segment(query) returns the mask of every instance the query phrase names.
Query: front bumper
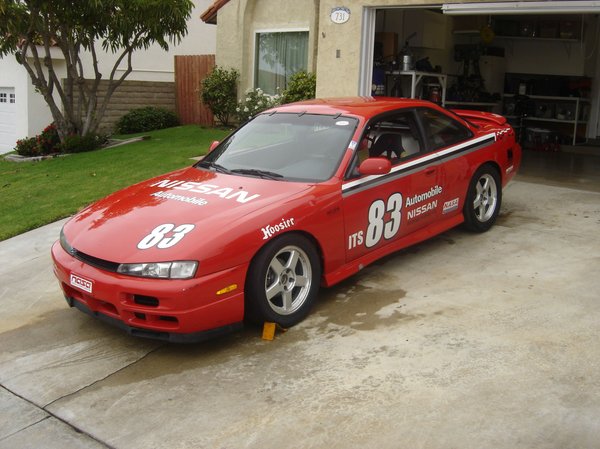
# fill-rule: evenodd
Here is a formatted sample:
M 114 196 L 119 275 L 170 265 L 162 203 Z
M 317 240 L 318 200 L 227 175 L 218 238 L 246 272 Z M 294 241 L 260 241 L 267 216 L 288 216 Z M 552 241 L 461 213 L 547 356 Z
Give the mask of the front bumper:
M 99 269 L 86 264 L 70 255 L 57 242 L 51 247 L 55 273 L 69 305 L 120 328 L 132 335 L 176 342 L 200 341 L 241 327 L 244 313 L 244 286 L 247 264 L 240 265 L 226 270 L 197 278 L 182 280 L 150 279 L 127 276 Z M 221 295 L 216 293 L 234 284 L 239 287 Z

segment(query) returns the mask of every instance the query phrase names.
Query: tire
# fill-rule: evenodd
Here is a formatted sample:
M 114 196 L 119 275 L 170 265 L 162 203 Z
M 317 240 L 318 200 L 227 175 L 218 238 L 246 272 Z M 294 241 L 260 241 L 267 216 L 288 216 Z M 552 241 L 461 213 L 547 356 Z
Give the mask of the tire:
M 479 168 L 472 177 L 468 190 L 463 210 L 465 221 L 465 227 L 471 231 L 476 232 L 484 232 L 490 229 L 496 220 L 500 210 L 502 198 L 502 187 L 499 173 L 492 165 L 484 165 Z
M 262 248 L 251 263 L 246 283 L 246 318 L 258 324 L 265 322 L 274 322 L 286 328 L 297 324 L 307 316 L 318 294 L 321 272 L 320 260 L 314 245 L 306 237 L 296 234 L 286 234 L 270 242 Z

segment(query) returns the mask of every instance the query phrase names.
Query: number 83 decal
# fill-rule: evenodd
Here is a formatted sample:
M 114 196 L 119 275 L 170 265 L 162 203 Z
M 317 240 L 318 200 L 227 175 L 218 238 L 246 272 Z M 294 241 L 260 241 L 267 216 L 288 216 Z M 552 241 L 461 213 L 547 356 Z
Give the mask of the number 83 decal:
M 185 236 L 196 227 L 192 224 L 187 224 L 177 225 L 168 223 L 159 225 L 155 228 L 138 243 L 137 248 L 141 250 L 149 249 L 155 246 L 160 249 L 165 249 L 173 247 L 182 240 Z
M 400 193 L 394 193 L 387 199 L 387 204 L 382 200 L 376 200 L 370 206 L 368 215 L 369 223 L 366 234 L 365 245 L 369 248 L 377 245 L 383 236 L 387 240 L 391 239 L 396 235 L 400 228 L 401 220 L 401 213 L 403 198 Z M 386 213 L 389 213 L 389 219 L 386 221 L 384 220 Z

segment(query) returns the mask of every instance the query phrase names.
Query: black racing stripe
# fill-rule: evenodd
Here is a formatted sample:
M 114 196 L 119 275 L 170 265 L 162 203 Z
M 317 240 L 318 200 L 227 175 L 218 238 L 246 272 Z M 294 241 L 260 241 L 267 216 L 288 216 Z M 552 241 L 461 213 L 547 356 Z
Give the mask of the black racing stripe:
M 490 138 L 472 144 L 450 152 L 404 168 L 404 167 L 372 180 L 361 183 L 347 189 L 343 190 L 343 196 L 346 196 L 380 184 L 389 182 L 394 179 L 403 177 L 411 173 L 427 166 L 435 164 L 447 159 L 452 159 L 462 154 L 473 152 L 488 146 L 490 143 L 495 141 L 495 137 L 490 135 Z

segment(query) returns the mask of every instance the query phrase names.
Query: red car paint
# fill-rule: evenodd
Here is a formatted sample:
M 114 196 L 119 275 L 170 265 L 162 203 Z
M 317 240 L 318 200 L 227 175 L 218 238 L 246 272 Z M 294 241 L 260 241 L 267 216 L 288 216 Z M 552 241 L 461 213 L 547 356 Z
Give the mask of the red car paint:
M 52 249 L 56 275 L 70 305 L 124 328 L 132 334 L 176 341 L 199 340 L 214 332 L 233 329 L 244 320 L 244 289 L 248 267 L 259 250 L 269 241 L 287 233 L 303 233 L 314 242 L 322 261 L 322 286 L 330 286 L 352 275 L 379 258 L 463 223 L 463 208 L 470 180 L 478 168 L 491 163 L 500 173 L 502 187 L 511 180 L 518 169 L 521 154 L 512 129 L 501 116 L 475 111 L 449 111 L 425 101 L 384 98 L 348 98 L 311 101 L 281 106 L 265 113 L 319 114 L 354 119 L 357 124 L 332 176 L 324 181 L 291 181 L 224 173 L 192 167 L 166 174 L 119 191 L 81 211 L 63 227 L 64 239 L 76 252 L 71 253 L 57 241 Z M 368 174 L 349 176 L 349 170 L 369 126 L 386 114 L 404 110 L 417 111 L 424 117 L 430 110 L 447 117 L 469 133 L 464 140 L 432 149 L 431 139 L 421 131 L 421 153 L 395 162 L 388 174 Z M 198 268 L 191 279 L 160 279 L 136 277 L 114 272 L 117 264 L 198 260 Z M 380 157 L 365 164 L 364 173 L 380 173 L 392 165 Z M 347 120 L 337 122 L 343 126 L 350 126 Z

